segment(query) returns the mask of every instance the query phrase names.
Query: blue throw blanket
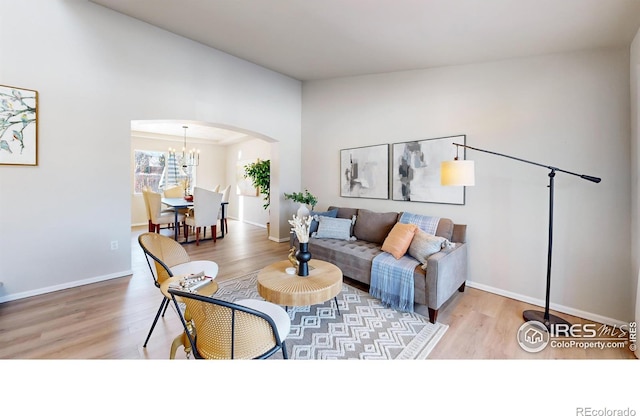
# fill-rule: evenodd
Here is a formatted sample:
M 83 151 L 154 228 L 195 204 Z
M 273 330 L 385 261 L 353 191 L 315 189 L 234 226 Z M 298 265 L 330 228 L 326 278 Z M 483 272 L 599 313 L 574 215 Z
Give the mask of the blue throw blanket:
M 414 296 L 414 280 L 413 276 L 415 267 L 421 263 L 408 254 L 397 260 L 389 253 L 384 252 L 374 257 L 372 263 L 371 280 L 369 293 L 374 297 L 380 299 L 385 306 L 401 311 L 413 312 Z M 408 213 L 402 213 L 399 222 L 416 224 L 420 229 L 434 235 L 440 218 Z

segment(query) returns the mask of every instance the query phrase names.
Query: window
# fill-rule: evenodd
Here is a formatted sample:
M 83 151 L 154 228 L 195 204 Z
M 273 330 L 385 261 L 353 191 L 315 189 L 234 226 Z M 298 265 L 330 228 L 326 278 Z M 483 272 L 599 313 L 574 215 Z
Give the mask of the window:
M 163 174 L 166 161 L 166 157 L 165 153 L 156 151 L 136 150 L 134 152 L 134 193 L 141 193 L 143 187 L 147 186 L 151 188 L 154 192 L 158 192 L 161 178 Z

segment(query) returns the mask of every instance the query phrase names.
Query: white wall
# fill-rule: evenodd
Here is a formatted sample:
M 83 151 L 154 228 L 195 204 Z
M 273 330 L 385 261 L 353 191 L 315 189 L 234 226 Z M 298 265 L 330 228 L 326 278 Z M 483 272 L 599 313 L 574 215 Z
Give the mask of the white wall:
M 252 139 L 233 145 L 227 145 L 225 151 L 225 158 L 227 162 L 226 171 L 227 183 L 232 185 L 230 193 L 230 197 L 228 211 L 228 216 L 245 222 L 264 227 L 269 220 L 269 211 L 262 208 L 265 201 L 264 202 L 263 195 L 255 196 L 248 196 L 238 195 L 236 187 L 238 170 L 238 162 L 245 162 L 250 161 L 254 162 L 258 159 L 263 160 L 271 160 L 271 143 L 260 139 Z
M 167 119 L 196 120 L 230 126 L 269 137 L 293 152 L 300 153 L 301 87 L 300 82 L 85 1 L 41 0 L 0 0 L 0 79 L 3 84 L 37 90 L 39 94 L 39 167 L 0 166 L 0 281 L 0 302 L 71 286 L 129 274 L 131 267 L 131 239 L 130 120 Z M 281 158 L 281 164 L 274 169 L 278 182 L 273 187 L 298 187 L 300 183 L 300 164 Z M 273 203 L 272 233 L 288 234 L 288 223 Z M 110 241 L 119 241 L 119 250 L 110 251 Z
M 632 295 L 629 289 L 632 279 L 630 255 L 630 190 L 629 51 L 624 49 L 610 49 L 479 64 L 309 82 L 303 84 L 303 186 L 319 196 L 319 209 L 332 205 L 365 207 L 379 211 L 407 211 L 452 218 L 455 222 L 468 224 L 470 284 L 524 300 L 544 304 L 546 276 L 548 213 L 548 170 L 480 152 L 468 151 L 466 158 L 476 160 L 476 186 L 466 188 L 466 205 L 462 206 L 339 197 L 339 149 L 465 134 L 468 145 L 518 157 L 580 173 L 602 177 L 602 183 L 596 184 L 559 172 L 555 181 L 555 226 L 551 294 L 552 307 L 601 320 L 628 320 L 633 316 Z

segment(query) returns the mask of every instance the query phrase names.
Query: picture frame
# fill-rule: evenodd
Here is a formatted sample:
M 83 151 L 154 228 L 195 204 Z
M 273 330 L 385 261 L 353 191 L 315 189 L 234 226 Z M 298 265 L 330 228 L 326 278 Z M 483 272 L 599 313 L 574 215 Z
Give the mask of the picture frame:
M 392 200 L 461 205 L 465 205 L 465 187 L 441 186 L 440 181 L 440 165 L 441 161 L 453 160 L 456 156 L 456 147 L 453 143 L 466 144 L 466 135 L 453 136 L 394 143 L 392 147 Z M 464 158 L 464 152 L 459 157 Z
M 344 149 L 340 149 L 340 197 L 346 197 L 380 199 L 389 199 L 389 144 L 383 144 L 381 145 L 376 145 Z
M 0 165 L 12 165 L 37 166 L 38 160 L 37 138 L 38 134 L 38 92 L 34 90 L 4 85 L 0 85 Z

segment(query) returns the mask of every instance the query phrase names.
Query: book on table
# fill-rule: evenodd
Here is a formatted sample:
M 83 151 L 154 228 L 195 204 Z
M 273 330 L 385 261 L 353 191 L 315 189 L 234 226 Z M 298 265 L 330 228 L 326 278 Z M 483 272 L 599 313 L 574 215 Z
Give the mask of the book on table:
M 204 271 L 199 273 L 187 275 L 181 278 L 177 281 L 170 283 L 169 288 L 176 289 L 188 292 L 196 292 L 200 288 L 211 282 L 211 278 L 204 275 Z

